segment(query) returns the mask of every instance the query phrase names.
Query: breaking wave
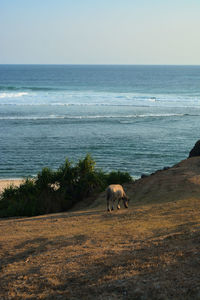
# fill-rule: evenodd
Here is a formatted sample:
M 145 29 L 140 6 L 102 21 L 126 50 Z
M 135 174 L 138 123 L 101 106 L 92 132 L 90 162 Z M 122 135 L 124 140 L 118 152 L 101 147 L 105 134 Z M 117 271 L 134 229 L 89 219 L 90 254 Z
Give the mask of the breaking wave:
M 0 120 L 39 120 L 58 119 L 68 119 L 72 120 L 79 119 L 79 120 L 84 119 L 91 119 L 89 120 L 95 119 L 93 120 L 100 119 L 121 119 L 119 120 L 127 119 L 146 118 L 162 118 L 175 117 L 194 116 L 200 116 L 200 115 L 180 114 L 176 114 L 170 113 L 168 114 L 147 114 L 119 115 L 77 115 L 73 116 L 61 115 L 38 116 L 12 116 L 0 117 Z
M 200 107 L 200 99 L 190 96 L 184 96 L 168 94 L 162 94 L 158 95 L 139 93 L 121 93 L 94 91 L 82 91 L 52 90 L 48 89 L 46 90 L 38 88 L 33 91 L 27 91 L 27 89 L 17 91 L 13 89 L 4 91 L 0 89 L 0 105 L 3 106 L 9 105 L 10 106 L 79 106 L 123 106 L 146 107 L 195 107 Z
M 0 93 L 0 97 L 1 99 L 6 98 L 17 98 L 28 95 L 28 93 L 26 92 L 10 93 L 4 92 L 5 93 Z

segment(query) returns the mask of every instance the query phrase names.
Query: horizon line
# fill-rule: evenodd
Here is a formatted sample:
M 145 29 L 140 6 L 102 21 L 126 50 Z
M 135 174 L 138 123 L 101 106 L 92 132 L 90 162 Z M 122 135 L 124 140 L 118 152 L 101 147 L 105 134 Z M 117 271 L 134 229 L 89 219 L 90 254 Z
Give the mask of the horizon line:
M 93 63 L 95 64 L 91 63 L 0 63 L 0 65 L 44 65 L 44 66 L 46 65 L 51 66 L 49 65 L 66 66 L 200 66 L 200 64 L 135 64 L 117 63 L 119 64 L 112 63 L 108 64 L 110 63 Z

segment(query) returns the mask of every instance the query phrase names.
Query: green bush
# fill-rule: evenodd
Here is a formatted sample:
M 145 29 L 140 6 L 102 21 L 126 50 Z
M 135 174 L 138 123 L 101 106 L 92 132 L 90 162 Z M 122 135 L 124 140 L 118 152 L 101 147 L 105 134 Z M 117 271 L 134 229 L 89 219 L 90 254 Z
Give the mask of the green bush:
M 30 216 L 36 215 L 38 214 L 37 201 L 38 192 L 34 182 L 30 179 L 26 179 L 24 183 L 22 183 L 19 187 L 15 187 L 11 186 L 5 189 L 2 194 L 1 196 L 0 205 L 0 217 L 11 216 L 25 216 L 23 215 Z
M 64 211 L 69 209 L 78 202 L 83 200 L 94 192 L 101 191 L 110 184 L 121 184 L 132 181 L 131 177 L 127 172 L 113 171 L 108 174 L 105 173 L 101 170 L 95 169 L 95 162 L 89 154 L 83 159 L 78 161 L 77 165 L 73 165 L 67 158 L 65 163 L 58 168 L 58 170 L 54 171 L 49 168 L 43 168 L 41 172 L 39 172 L 35 180 L 27 179 L 18 187 L 11 186 L 5 189 L 0 198 L 0 217 L 23 216 L 32 216 L 42 214 Z
M 129 173 L 125 172 L 117 171 L 113 171 L 106 175 L 107 177 L 107 185 L 114 184 L 123 184 L 129 182 L 131 182 L 133 180 Z

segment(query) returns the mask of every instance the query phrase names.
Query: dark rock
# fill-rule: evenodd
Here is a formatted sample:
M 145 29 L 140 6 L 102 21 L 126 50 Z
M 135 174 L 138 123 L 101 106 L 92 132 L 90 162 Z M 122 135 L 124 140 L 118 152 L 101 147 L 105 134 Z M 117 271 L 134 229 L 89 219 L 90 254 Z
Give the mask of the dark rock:
M 141 178 L 145 178 L 149 176 L 147 174 L 143 174 L 142 173 Z
M 192 149 L 189 154 L 189 159 L 191 157 L 200 156 L 200 140 L 198 140 L 195 145 Z
M 164 167 L 163 170 L 167 170 L 171 167 Z

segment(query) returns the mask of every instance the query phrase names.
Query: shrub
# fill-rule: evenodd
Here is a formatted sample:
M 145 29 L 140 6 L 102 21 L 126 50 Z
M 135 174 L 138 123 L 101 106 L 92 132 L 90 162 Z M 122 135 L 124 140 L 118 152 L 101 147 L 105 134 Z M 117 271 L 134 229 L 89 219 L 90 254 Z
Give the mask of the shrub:
M 133 180 L 129 173 L 125 172 L 117 171 L 114 171 L 110 172 L 110 173 L 106 175 L 107 179 L 106 182 L 107 180 L 107 185 L 114 184 L 122 184 L 130 182 Z
M 11 186 L 5 189 L 0 198 L 0 217 L 23 216 L 31 216 L 48 213 L 58 212 L 70 209 L 74 204 L 86 198 L 94 192 L 100 191 L 110 184 L 115 183 L 121 184 L 132 181 L 131 177 L 127 172 L 113 171 L 108 174 L 105 173 L 101 170 L 95 169 L 95 162 L 89 154 L 83 159 L 78 161 L 77 165 L 73 165 L 67 158 L 65 163 L 58 168 L 58 170 L 54 171 L 49 168 L 43 168 L 41 172 L 39 172 L 35 180 L 29 179 L 28 178 L 18 187 Z
M 15 216 L 30 216 L 37 215 L 38 213 L 38 207 L 36 201 L 38 194 L 38 192 L 35 185 L 33 181 L 29 179 L 26 179 L 24 183 L 22 183 L 19 187 L 15 187 L 11 186 L 5 189 L 2 194 L 1 196 L 0 205 L 0 217 L 3 217 L 8 216 L 6 217 Z
M 42 169 L 42 172 L 39 172 L 37 176 L 37 178 L 35 182 L 35 184 L 39 187 L 37 188 L 44 189 L 49 188 L 49 184 L 53 183 L 55 180 L 55 172 L 53 171 L 49 168 L 46 167 Z

